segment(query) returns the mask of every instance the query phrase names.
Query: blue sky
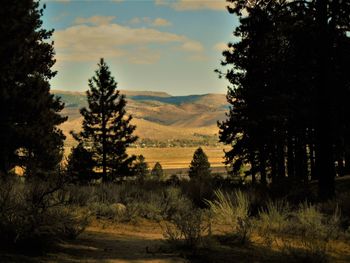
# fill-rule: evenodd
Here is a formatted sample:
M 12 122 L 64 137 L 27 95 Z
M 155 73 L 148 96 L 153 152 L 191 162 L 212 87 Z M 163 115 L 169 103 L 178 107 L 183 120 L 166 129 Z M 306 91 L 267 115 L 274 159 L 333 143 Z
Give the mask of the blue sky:
M 55 28 L 54 38 L 57 62 L 55 68 L 59 74 L 51 81 L 52 89 L 79 91 L 86 90 L 88 79 L 92 77 L 96 69 L 99 58 L 103 57 L 109 65 L 113 75 L 117 81 L 119 89 L 138 90 L 164 91 L 174 95 L 202 94 L 207 93 L 225 93 L 227 84 L 226 80 L 220 80 L 213 71 L 220 66 L 221 53 L 227 42 L 234 41 L 232 33 L 237 22 L 236 18 L 225 10 L 226 4 L 224 0 L 142 0 L 55 0 L 40 1 L 46 4 L 43 20 L 45 29 Z

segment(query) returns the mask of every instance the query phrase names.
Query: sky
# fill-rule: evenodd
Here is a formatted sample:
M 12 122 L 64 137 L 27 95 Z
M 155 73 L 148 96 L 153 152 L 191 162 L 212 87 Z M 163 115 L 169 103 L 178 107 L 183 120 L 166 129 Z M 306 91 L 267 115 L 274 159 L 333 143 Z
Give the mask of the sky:
M 227 3 L 223 0 L 88 0 L 42 0 L 41 3 L 46 5 L 42 19 L 44 28 L 55 30 L 52 38 L 56 54 L 56 63 L 53 69 L 58 71 L 57 75 L 51 82 L 51 89 L 78 91 L 84 91 L 88 89 L 88 79 L 93 76 L 100 58 L 103 57 L 109 66 L 113 76 L 118 83 L 118 88 L 123 90 L 162 91 L 174 95 L 181 95 L 215 93 L 226 93 L 228 82 L 223 79 L 219 79 L 214 70 L 220 68 L 221 54 L 229 41 L 234 42 L 233 32 L 238 20 L 225 9 Z

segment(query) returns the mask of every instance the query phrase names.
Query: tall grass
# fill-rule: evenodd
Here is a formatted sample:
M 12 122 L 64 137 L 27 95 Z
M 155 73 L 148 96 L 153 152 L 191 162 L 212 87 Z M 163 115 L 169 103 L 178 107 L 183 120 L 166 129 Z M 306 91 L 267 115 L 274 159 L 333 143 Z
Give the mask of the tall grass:
M 240 190 L 236 190 L 231 196 L 225 193 L 220 190 L 216 190 L 215 193 L 215 199 L 212 201 L 207 201 L 207 202 L 214 217 L 219 223 L 224 224 L 230 226 L 234 234 L 239 238 L 240 242 L 244 243 L 250 239 L 251 223 L 249 217 L 249 212 L 250 202 L 248 197 L 245 193 Z

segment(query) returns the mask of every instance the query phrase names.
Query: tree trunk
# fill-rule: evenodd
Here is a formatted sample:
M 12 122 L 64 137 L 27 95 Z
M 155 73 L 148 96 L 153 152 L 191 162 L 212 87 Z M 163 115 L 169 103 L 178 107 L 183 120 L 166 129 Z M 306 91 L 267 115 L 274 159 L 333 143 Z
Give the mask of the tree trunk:
M 329 73 L 331 62 L 330 52 L 331 40 L 330 34 L 333 33 L 328 31 L 328 24 L 327 7 L 328 1 L 324 0 L 317 0 L 316 5 L 316 19 L 318 27 L 318 34 L 319 36 L 317 40 L 318 50 L 318 67 L 319 65 L 317 80 L 317 114 L 318 112 L 315 134 L 316 132 L 316 168 L 319 186 L 319 196 L 321 200 L 326 200 L 332 198 L 335 193 L 335 172 L 333 156 L 332 137 L 331 135 L 333 126 L 331 120 L 331 111 L 329 93 L 329 89 L 331 82 L 329 79 Z
M 288 135 L 287 148 L 287 168 L 288 178 L 294 178 L 295 176 L 295 161 L 294 148 L 293 139 L 291 135 Z
M 259 153 L 260 162 L 259 166 L 260 174 L 260 180 L 261 184 L 265 185 L 267 184 L 266 171 L 266 159 L 264 147 L 262 147 Z

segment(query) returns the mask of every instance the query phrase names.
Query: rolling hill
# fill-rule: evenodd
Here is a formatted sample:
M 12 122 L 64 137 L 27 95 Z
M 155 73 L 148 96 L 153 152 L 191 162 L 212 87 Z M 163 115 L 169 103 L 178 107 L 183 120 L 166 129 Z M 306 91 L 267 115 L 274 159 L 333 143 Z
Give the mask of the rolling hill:
M 126 95 L 128 103 L 126 111 L 134 117 L 133 122 L 137 127 L 135 133 L 140 137 L 141 141 L 154 141 L 170 143 L 174 141 L 191 141 L 200 143 L 204 139 L 212 138 L 215 142 L 218 131 L 217 124 L 217 120 L 224 120 L 228 105 L 224 94 L 212 94 L 181 96 L 172 96 L 164 92 L 138 91 L 126 91 L 122 90 L 121 93 Z M 65 108 L 61 114 L 68 116 L 68 121 L 61 125 L 61 128 L 67 136 L 67 147 L 73 146 L 74 141 L 69 134 L 70 130 L 79 131 L 82 119 L 78 110 L 87 105 L 86 100 L 85 92 L 76 92 L 53 90 L 52 93 L 61 98 L 65 104 Z

